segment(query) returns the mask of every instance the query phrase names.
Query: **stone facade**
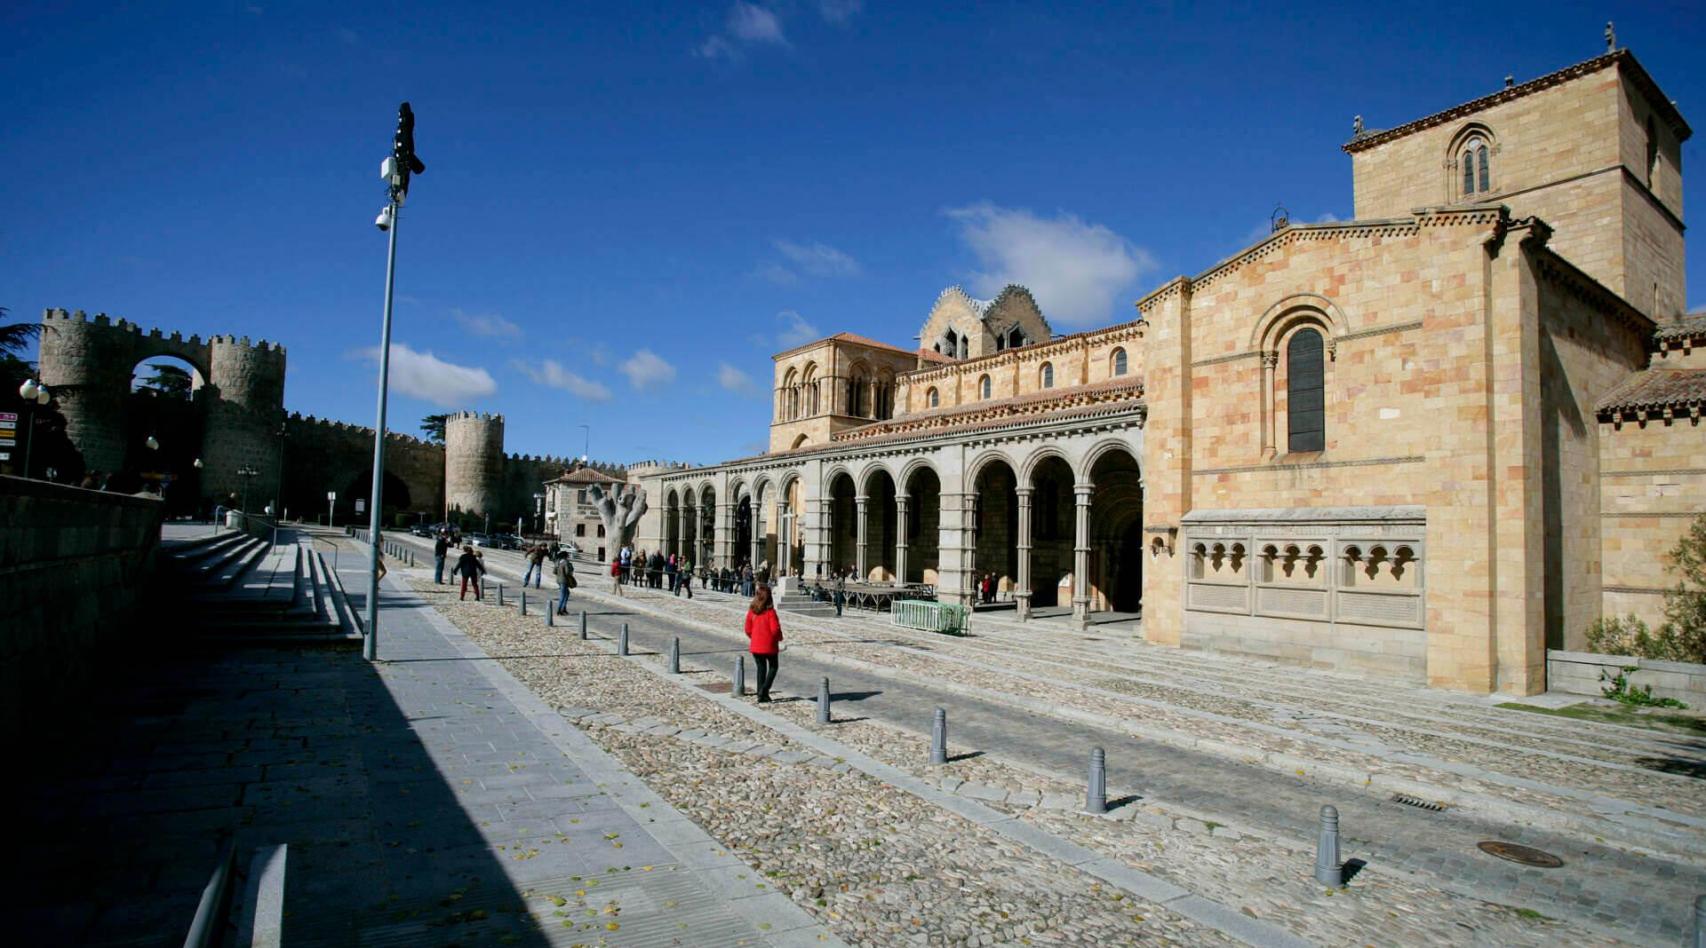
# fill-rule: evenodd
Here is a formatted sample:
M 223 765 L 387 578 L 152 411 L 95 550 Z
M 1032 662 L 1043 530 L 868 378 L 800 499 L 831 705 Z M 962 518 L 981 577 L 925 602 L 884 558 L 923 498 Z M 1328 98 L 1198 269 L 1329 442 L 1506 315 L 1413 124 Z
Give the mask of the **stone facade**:
M 817 420 L 840 409 L 797 394 L 809 361 L 839 365 L 851 345 L 881 345 L 844 334 L 779 354 L 771 453 L 720 465 L 639 475 L 653 503 L 638 540 L 718 565 L 765 561 L 805 577 L 849 567 L 864 581 L 929 584 L 941 599 L 969 603 L 988 574 L 1022 617 L 1069 604 L 1080 625 L 1097 611 L 1140 612 L 1150 642 L 1231 651 L 1474 692 L 1534 693 L 1546 687 L 1546 648 L 1576 647 L 1593 618 L 1663 587 L 1660 551 L 1706 503 L 1706 462 L 1697 423 L 1706 373 L 1684 327 L 1679 149 L 1690 130 L 1631 55 L 1621 50 L 1385 132 L 1361 132 L 1351 143 L 1358 220 L 1283 228 L 1199 275 L 1172 279 L 1137 302 L 1137 321 L 1057 339 L 1017 287 L 983 304 L 950 287 L 930 310 L 910 370 L 896 370 L 894 411 Z
M 552 533 L 561 541 L 573 543 L 582 552 L 603 561 L 612 551 L 606 541 L 605 528 L 597 510 L 586 491 L 595 484 L 605 486 L 623 483 L 625 479 L 609 475 L 590 467 L 580 466 L 542 483 L 548 520 L 547 532 Z

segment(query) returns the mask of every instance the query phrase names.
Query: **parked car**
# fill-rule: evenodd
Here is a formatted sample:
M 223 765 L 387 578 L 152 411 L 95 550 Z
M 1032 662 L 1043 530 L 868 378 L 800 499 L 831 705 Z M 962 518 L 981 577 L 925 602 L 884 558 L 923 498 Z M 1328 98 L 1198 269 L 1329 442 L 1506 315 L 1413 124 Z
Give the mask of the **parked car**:
M 519 550 L 521 547 L 521 538 L 513 534 L 496 534 L 493 538 L 500 549 L 509 550 Z
M 464 535 L 463 542 L 477 547 L 490 548 L 500 548 L 494 538 L 482 533 L 470 533 Z
M 410 527 L 410 534 L 418 537 L 429 538 L 434 535 L 433 525 L 417 524 Z

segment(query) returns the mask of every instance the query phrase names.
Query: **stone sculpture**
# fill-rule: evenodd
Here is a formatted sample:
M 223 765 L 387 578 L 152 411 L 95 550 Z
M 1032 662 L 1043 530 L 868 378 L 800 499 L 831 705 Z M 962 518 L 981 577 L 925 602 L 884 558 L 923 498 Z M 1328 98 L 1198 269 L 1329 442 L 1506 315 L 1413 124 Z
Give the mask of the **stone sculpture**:
M 605 528 L 606 537 L 614 538 L 613 550 L 629 546 L 636 526 L 648 508 L 644 491 L 636 485 L 626 484 L 615 484 L 607 491 L 603 486 L 595 484 L 588 488 L 588 494 L 599 514 Z

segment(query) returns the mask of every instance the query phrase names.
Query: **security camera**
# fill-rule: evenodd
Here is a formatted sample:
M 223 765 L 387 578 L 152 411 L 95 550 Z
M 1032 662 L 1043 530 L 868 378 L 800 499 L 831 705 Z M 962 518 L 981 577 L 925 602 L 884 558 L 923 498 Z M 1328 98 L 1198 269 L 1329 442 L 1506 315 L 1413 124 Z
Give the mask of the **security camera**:
M 391 206 L 387 206 L 380 211 L 375 221 L 375 226 L 382 232 L 390 231 L 393 221 L 393 212 Z

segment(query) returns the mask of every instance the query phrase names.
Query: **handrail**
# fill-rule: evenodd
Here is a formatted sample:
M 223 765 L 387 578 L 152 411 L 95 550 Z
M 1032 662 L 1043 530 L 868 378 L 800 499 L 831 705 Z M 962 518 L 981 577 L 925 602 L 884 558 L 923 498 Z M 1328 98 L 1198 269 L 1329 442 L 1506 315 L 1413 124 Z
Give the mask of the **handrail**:
M 334 571 L 338 568 L 338 555 L 340 548 L 337 542 L 309 534 L 310 544 L 324 543 L 329 547 L 333 553 L 334 562 L 332 567 Z
M 226 844 L 223 854 L 203 892 L 184 943 L 185 948 L 204 948 L 216 944 L 222 927 L 234 874 L 235 840 Z

